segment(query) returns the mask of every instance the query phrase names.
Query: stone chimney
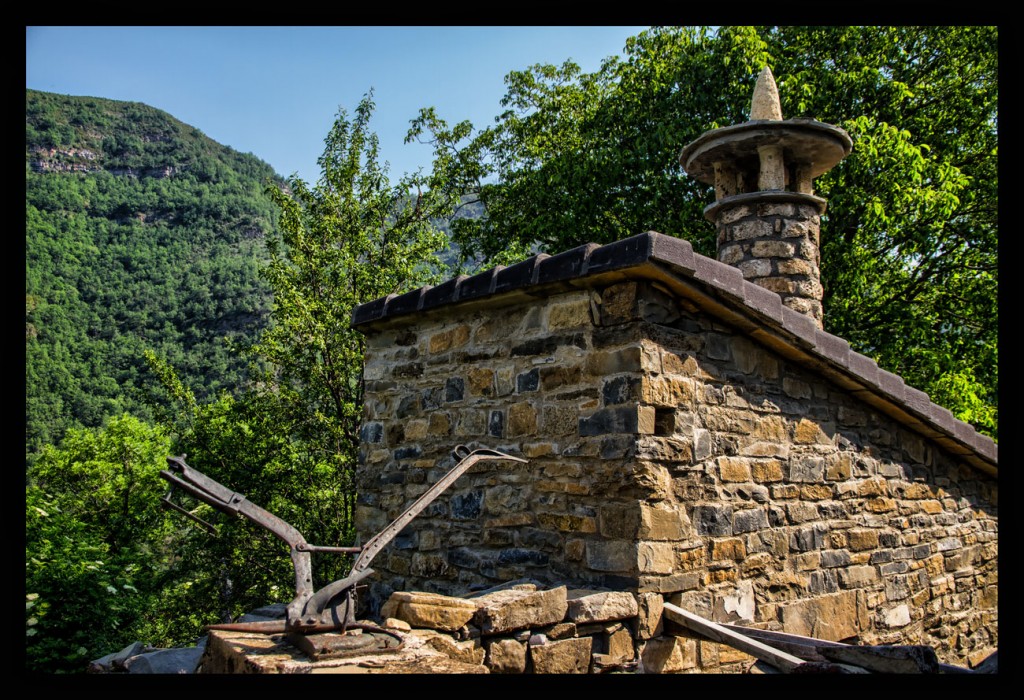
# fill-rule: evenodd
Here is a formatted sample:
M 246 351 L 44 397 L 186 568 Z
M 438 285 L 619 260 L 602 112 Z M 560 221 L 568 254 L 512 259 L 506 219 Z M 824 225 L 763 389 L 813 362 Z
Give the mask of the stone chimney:
M 812 318 L 820 329 L 823 325 L 819 263 L 819 221 L 827 202 L 813 194 L 812 179 L 830 170 L 852 150 L 852 140 L 842 128 L 805 118 L 783 120 L 777 87 L 770 69 L 766 66 L 757 78 L 748 122 L 707 131 L 684 148 L 679 160 L 689 175 L 715 187 L 716 201 L 705 209 L 705 216 L 717 226 L 717 259 L 740 269 L 744 278 L 781 295 L 783 304 Z

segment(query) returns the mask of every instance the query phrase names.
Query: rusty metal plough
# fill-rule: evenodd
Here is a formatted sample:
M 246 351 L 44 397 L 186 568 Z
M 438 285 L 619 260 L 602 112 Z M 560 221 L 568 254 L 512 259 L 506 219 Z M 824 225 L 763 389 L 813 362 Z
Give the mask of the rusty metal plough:
M 171 500 L 176 487 L 223 513 L 244 517 L 269 531 L 288 546 L 295 574 L 295 596 L 287 606 L 285 620 L 218 624 L 207 626 L 213 629 L 287 635 L 288 640 L 313 658 L 328 658 L 370 651 L 395 651 L 403 644 L 400 637 L 379 627 L 355 622 L 356 586 L 374 572 L 369 565 L 376 555 L 437 497 L 477 462 L 487 460 L 528 461 L 495 450 L 481 449 L 472 451 L 461 444 L 451 453 L 458 463 L 385 528 L 361 546 L 351 547 L 310 545 L 296 528 L 186 464 L 184 456 L 167 458 L 169 469 L 159 473 L 171 486 L 162 501 L 164 506 L 180 512 L 208 528 L 212 526 Z M 357 555 L 348 575 L 317 590 L 312 589 L 312 552 Z

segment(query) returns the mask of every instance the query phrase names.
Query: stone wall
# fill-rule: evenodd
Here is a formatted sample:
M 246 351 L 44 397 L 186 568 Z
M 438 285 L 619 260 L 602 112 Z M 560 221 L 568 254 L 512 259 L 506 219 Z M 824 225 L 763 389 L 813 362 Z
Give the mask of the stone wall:
M 530 459 L 529 463 L 483 462 L 464 475 L 374 560 L 370 602 L 377 607 L 396 589 L 456 595 L 525 577 L 553 585 L 632 591 L 654 606 L 663 598 L 717 621 L 749 621 L 762 627 L 831 640 L 932 645 L 944 662 L 961 663 L 996 647 L 997 481 L 969 468 L 851 394 L 717 322 L 655 281 L 626 280 L 539 296 L 514 293 L 474 306 L 445 307 L 368 330 L 357 528 L 364 539 L 379 531 L 455 463 L 449 453 L 456 444 L 490 447 Z

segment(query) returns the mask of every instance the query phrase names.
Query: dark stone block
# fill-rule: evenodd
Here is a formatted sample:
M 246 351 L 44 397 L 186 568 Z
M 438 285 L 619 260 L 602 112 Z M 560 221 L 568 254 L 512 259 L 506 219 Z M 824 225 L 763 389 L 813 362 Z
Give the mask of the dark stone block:
M 719 291 L 741 300 L 745 297 L 743 291 L 745 283 L 742 274 L 738 268 L 731 266 L 701 255 L 694 254 L 694 277 L 700 281 Z
M 814 525 L 797 530 L 790 535 L 790 541 L 789 545 L 791 550 L 803 552 L 821 549 L 825 547 L 825 539 L 827 532 L 827 527 L 820 524 Z
M 845 566 L 850 564 L 851 559 L 848 551 L 844 550 L 826 550 L 821 553 L 820 567 L 825 568 L 832 568 L 840 566 Z
M 390 472 L 382 473 L 378 478 L 378 483 L 382 485 L 393 484 L 404 484 L 406 480 L 406 476 L 405 472 L 399 471 L 392 471 Z
M 769 527 L 776 528 L 785 527 L 787 523 L 785 512 L 783 509 L 775 506 L 769 506 L 768 511 Z
M 407 364 L 395 366 L 392 372 L 392 376 L 396 378 L 415 378 L 421 376 L 423 372 L 423 367 L 422 363 L 409 363 Z
M 482 512 L 483 490 L 475 490 L 467 493 L 453 495 L 450 501 L 450 514 L 453 519 L 460 520 L 472 520 L 478 518 Z
M 635 407 L 617 407 L 598 410 L 592 416 L 579 419 L 579 436 L 593 436 L 617 433 L 628 433 L 632 434 L 638 432 L 638 415 Z
M 892 548 L 898 546 L 900 537 L 897 533 L 884 532 L 879 534 L 879 544 L 881 547 Z
M 487 431 L 489 435 L 499 438 L 503 436 L 504 420 L 504 415 L 502 411 L 498 410 L 492 410 L 489 415 Z
M 465 279 L 459 287 L 459 301 L 486 296 L 493 292 L 494 287 L 499 270 L 504 269 L 504 266 L 499 266 Z
M 617 241 L 600 247 L 591 253 L 587 270 L 589 274 L 622 268 L 640 264 L 648 260 L 652 249 L 652 233 L 648 232 Z
M 879 550 L 871 553 L 869 564 L 884 564 L 892 561 L 892 553 L 888 550 Z
M 806 315 L 783 305 L 782 310 L 782 323 L 784 328 L 799 339 L 803 341 L 809 346 L 813 346 L 815 341 L 815 336 L 818 329 L 813 319 Z
M 586 341 L 582 333 L 553 336 L 546 336 L 525 341 L 511 348 L 511 356 L 523 356 L 547 354 L 553 353 L 560 347 L 572 345 L 582 349 L 586 349 Z
M 708 335 L 705 348 L 709 359 L 728 360 L 732 358 L 731 345 L 732 347 L 731 338 L 720 334 L 713 333 Z
M 638 399 L 641 385 L 641 378 L 632 376 L 619 376 L 604 382 L 602 392 L 603 401 L 605 406 L 621 404 Z
M 396 412 L 397 418 L 402 419 L 420 413 L 420 397 L 416 394 L 411 394 L 403 397 L 399 402 Z
M 352 325 L 354 326 L 383 318 L 386 305 L 391 296 L 382 298 L 356 306 L 353 310 Z
M 451 377 L 446 380 L 445 389 L 445 402 L 451 402 L 463 400 L 464 394 L 464 379 L 461 377 Z
M 421 402 L 423 410 L 429 410 L 439 408 L 444 397 L 444 391 L 439 387 L 433 387 L 435 388 L 423 389 L 421 392 Z
M 734 533 L 738 533 L 751 532 L 767 528 L 768 524 L 767 517 L 765 511 L 759 508 L 736 511 L 733 517 L 733 529 Z
M 545 553 L 534 550 L 528 549 L 513 548 L 500 551 L 497 558 L 498 564 L 524 564 L 538 566 L 546 566 L 549 561 L 549 556 Z
M 612 436 L 602 440 L 600 447 L 600 455 L 602 459 L 616 459 L 625 457 L 634 453 L 636 441 L 632 436 Z
M 464 274 L 429 289 L 425 290 L 420 308 L 421 310 L 425 310 L 445 305 L 457 301 L 459 292 L 459 286 L 463 280 L 468 279 Z
M 393 453 L 394 460 L 399 460 L 418 457 L 423 453 L 419 445 L 413 445 L 397 448 Z
M 633 323 L 627 324 L 619 324 L 614 326 L 597 328 L 592 332 L 592 342 L 595 349 L 600 349 L 622 345 L 641 339 L 645 334 L 641 324 Z
M 481 558 L 477 553 L 465 548 L 460 547 L 452 549 L 448 551 L 448 563 L 451 565 L 460 569 L 475 570 L 481 565 Z
M 810 577 L 809 586 L 810 591 L 815 594 L 829 593 L 838 591 L 839 587 L 837 577 L 835 571 L 817 571 L 811 573 Z
M 635 589 L 637 585 L 637 580 L 631 577 L 612 574 L 604 574 L 599 581 L 599 586 L 613 591 L 621 591 Z
M 815 330 L 815 350 L 820 354 L 829 360 L 845 368 L 849 366 L 850 358 L 850 349 L 849 344 L 846 340 L 820 330 Z
M 495 281 L 494 288 L 494 293 L 501 293 L 528 286 L 534 283 L 537 264 L 549 257 L 547 254 L 541 253 L 526 260 L 498 271 Z
M 733 534 L 733 508 L 728 505 L 705 505 L 695 507 L 691 519 L 695 526 L 698 534 L 702 535 L 721 536 Z
M 385 316 L 390 317 L 416 312 L 419 309 L 423 296 L 430 286 L 425 286 L 390 299 L 385 310 Z
M 418 532 L 409 533 L 403 533 L 395 537 L 393 541 L 395 549 L 414 549 L 418 547 Z
M 399 346 L 406 347 L 414 345 L 417 341 L 417 333 L 407 330 L 398 334 L 395 340 L 395 344 Z
M 384 432 L 382 423 L 378 422 L 371 422 L 363 425 L 360 430 L 360 438 L 363 442 L 370 443 L 379 443 L 382 441 Z
M 530 547 L 539 547 L 558 551 L 562 549 L 564 545 L 561 535 L 557 533 L 535 528 L 523 528 L 519 530 L 519 538 L 522 545 Z
M 597 244 L 590 243 L 550 257 L 540 262 L 538 267 L 537 282 L 542 284 L 574 279 L 583 275 L 586 269 L 587 261 L 592 251 L 598 248 Z
M 516 382 L 516 389 L 517 393 L 531 392 L 537 390 L 539 386 L 539 369 L 535 368 L 527 372 L 517 375 Z
M 782 324 L 782 301 L 780 295 L 753 283 L 748 282 L 743 285 L 743 301 L 750 308 L 766 316 L 778 324 Z

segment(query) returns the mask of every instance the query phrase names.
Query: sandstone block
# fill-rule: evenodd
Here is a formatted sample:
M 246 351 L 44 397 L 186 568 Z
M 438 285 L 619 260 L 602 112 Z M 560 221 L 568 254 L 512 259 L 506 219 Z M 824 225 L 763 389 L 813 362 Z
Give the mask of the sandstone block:
M 782 481 L 784 477 L 782 465 L 778 460 L 772 459 L 764 460 L 753 460 L 749 463 L 752 479 L 758 483 L 768 483 Z
M 537 410 L 528 402 L 519 402 L 511 405 L 508 410 L 508 435 L 511 437 L 534 434 L 537 429 Z
M 428 344 L 430 353 L 440 353 L 465 344 L 469 338 L 469 328 L 466 324 L 461 324 L 454 328 L 446 330 L 431 336 Z
M 695 639 L 673 636 L 650 639 L 643 647 L 640 654 L 643 672 L 663 674 L 677 673 L 694 668 L 697 664 L 697 643 Z
M 664 542 L 640 542 L 637 546 L 637 560 L 640 573 L 650 574 L 664 574 L 671 573 L 675 568 L 676 559 L 672 543 Z
M 743 458 L 725 457 L 718 457 L 718 464 L 720 476 L 723 482 L 747 482 L 751 480 L 752 476 L 749 460 Z
M 567 619 L 577 624 L 618 620 L 635 617 L 639 610 L 636 598 L 630 593 L 622 591 L 607 591 L 601 592 L 582 589 L 576 589 L 567 591 Z
M 529 647 L 529 654 L 533 664 L 534 673 L 543 674 L 587 674 L 590 666 L 590 657 L 593 646 L 593 638 L 588 636 L 556 641 L 550 641 L 546 644 Z
M 621 625 L 619 628 L 607 635 L 607 644 L 608 654 L 614 662 L 621 663 L 633 660 L 636 654 L 634 641 L 629 629 Z
M 483 368 L 474 368 L 469 370 L 466 377 L 470 395 L 477 395 L 492 396 L 494 393 L 494 370 Z
M 638 610 L 636 620 L 636 630 L 637 638 L 643 640 L 649 639 L 659 636 L 663 629 L 662 617 L 664 598 L 660 593 L 645 592 L 637 594 Z
M 446 635 L 437 635 L 427 640 L 427 645 L 454 660 L 469 664 L 483 664 L 487 653 L 478 640 L 456 641 Z
M 473 599 L 479 607 L 474 617 L 474 622 L 484 635 L 493 635 L 523 629 L 542 626 L 559 622 L 564 618 L 567 606 L 565 585 L 553 589 L 540 591 L 502 590 Z
M 780 605 L 782 623 L 784 632 L 830 641 L 838 641 L 855 635 L 860 631 L 859 614 L 856 591 L 846 591 L 821 596 L 817 598 Z
M 497 639 L 487 644 L 487 654 L 485 662 L 488 667 L 493 673 L 516 674 L 525 673 L 527 662 L 527 644 L 512 639 Z
M 548 329 L 557 330 L 565 328 L 572 328 L 591 324 L 590 303 L 589 298 L 582 298 L 565 303 L 553 305 L 548 311 Z
M 647 540 L 664 541 L 669 540 L 674 541 L 682 539 L 691 528 L 684 510 L 677 506 L 664 504 L 652 505 L 645 503 L 640 503 L 640 523 L 638 537 Z
M 745 559 L 746 555 L 746 547 L 743 539 L 737 538 L 730 538 L 722 540 L 716 540 L 712 542 L 711 556 L 712 560 L 719 560 L 726 559 L 738 561 Z
M 877 548 L 879 545 L 879 530 L 854 528 L 847 532 L 847 544 L 848 548 L 854 551 L 860 551 Z
M 538 524 L 547 529 L 556 529 L 562 532 L 587 533 L 592 533 L 597 531 L 597 519 L 592 516 L 577 516 L 565 514 L 553 513 L 538 513 L 537 518 Z
M 633 572 L 637 570 L 637 543 L 619 540 L 609 541 L 590 541 L 586 543 L 586 561 L 588 566 L 595 571 L 616 572 Z
M 395 618 L 406 622 L 413 627 L 434 629 L 453 632 L 465 625 L 472 619 L 477 609 L 477 604 L 463 599 L 424 592 L 411 592 L 395 591 L 381 609 L 381 618 Z

